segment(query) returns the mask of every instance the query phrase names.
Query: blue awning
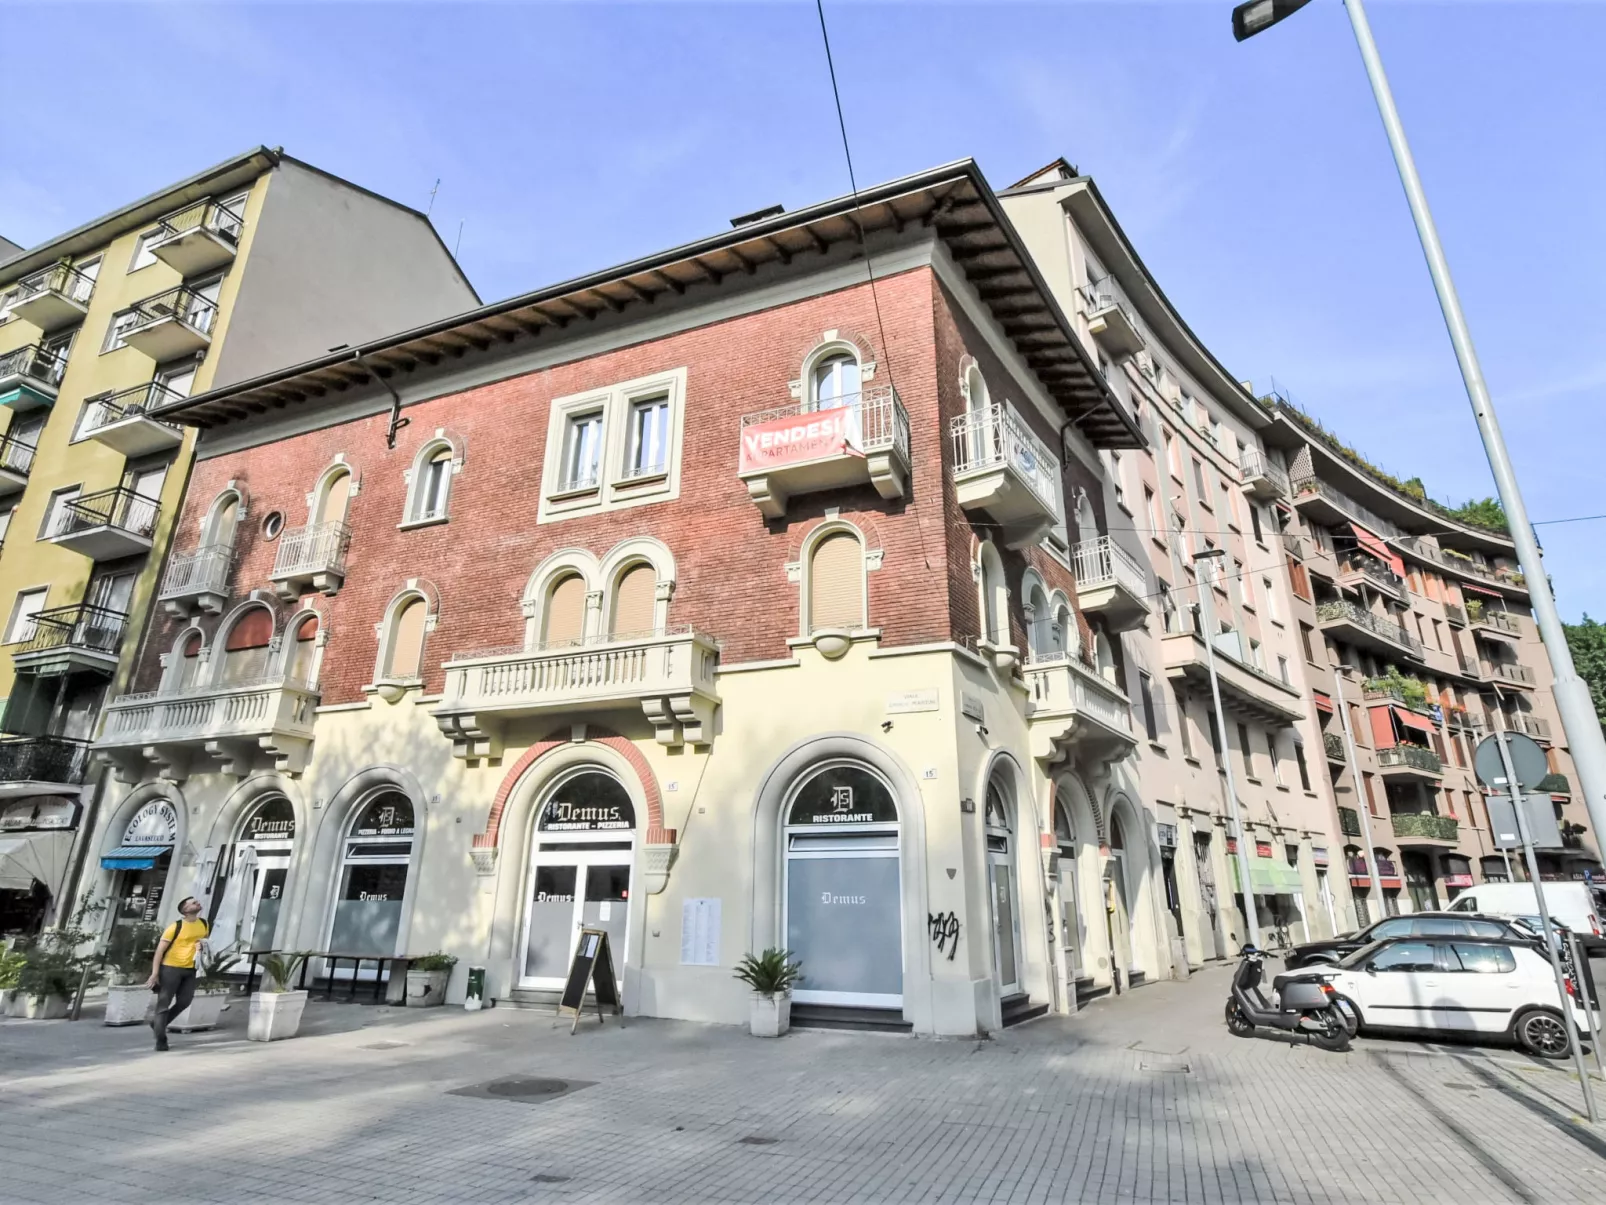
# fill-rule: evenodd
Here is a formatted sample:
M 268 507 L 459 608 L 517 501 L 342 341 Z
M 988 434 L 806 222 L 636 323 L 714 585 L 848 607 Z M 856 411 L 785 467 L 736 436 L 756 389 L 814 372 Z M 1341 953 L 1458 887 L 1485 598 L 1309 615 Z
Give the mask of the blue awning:
M 163 855 L 171 851 L 171 846 L 122 846 L 116 848 L 101 858 L 101 868 L 114 870 L 131 869 L 149 869 L 154 867 L 157 860 Z

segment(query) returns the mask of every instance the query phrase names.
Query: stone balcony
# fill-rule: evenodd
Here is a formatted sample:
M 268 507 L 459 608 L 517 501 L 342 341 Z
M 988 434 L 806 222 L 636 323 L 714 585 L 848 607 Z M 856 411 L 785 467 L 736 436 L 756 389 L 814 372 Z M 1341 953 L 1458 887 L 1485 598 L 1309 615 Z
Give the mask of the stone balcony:
M 1418 661 L 1424 656 L 1421 642 L 1400 624 L 1385 618 L 1347 599 L 1337 599 L 1318 603 L 1316 609 L 1318 622 L 1324 631 L 1333 632 L 1349 643 L 1389 657 L 1405 654 Z
M 884 499 L 902 498 L 907 492 L 910 468 L 909 421 L 903 405 L 890 385 L 864 391 L 848 404 L 822 409 L 800 403 L 749 414 L 742 418 L 739 474 L 755 504 L 766 518 L 783 517 L 791 496 L 868 484 Z
M 150 253 L 188 278 L 223 267 L 235 258 L 243 225 L 243 215 L 220 203 L 208 200 L 196 204 L 162 219 L 155 235 L 147 245 Z
M 233 547 L 215 544 L 203 546 L 190 553 L 176 553 L 171 556 L 158 592 L 158 600 L 167 614 L 184 618 L 195 613 L 220 614 L 228 601 L 228 582 L 233 563 Z
M 1035 659 L 1022 668 L 1028 692 L 1027 719 L 1033 756 L 1048 766 L 1064 760 L 1074 754 L 1080 762 L 1112 761 L 1124 756 L 1137 742 L 1129 701 L 1125 693 L 1074 654 L 1062 654 L 1053 658 Z
M 1380 773 L 1387 779 L 1419 779 L 1436 780 L 1442 777 L 1443 765 L 1434 751 L 1425 747 L 1409 744 L 1376 748 L 1376 757 Z
M 1013 549 L 1036 544 L 1061 519 L 1058 483 L 1059 463 L 1012 408 L 997 403 L 956 416 L 951 420 L 952 476 L 959 504 L 967 511 L 984 513 L 998 528 L 1002 542 Z
M 136 782 L 153 766 L 162 778 L 179 782 L 214 759 L 225 772 L 241 777 L 250 773 L 264 754 L 278 772 L 297 775 L 304 769 L 312 747 L 314 714 L 320 697 L 317 687 L 280 675 L 235 683 L 219 683 L 172 692 L 151 692 L 119 696 L 104 707 L 100 736 L 93 746 L 96 755 L 114 764 L 120 782 Z
M 86 315 L 95 284 L 94 278 L 63 262 L 23 278 L 18 282 L 10 307 L 11 315 L 48 333 L 81 323 Z
M 284 531 L 280 537 L 274 566 L 270 576 L 275 592 L 282 600 L 291 601 L 309 592 L 319 592 L 334 595 L 344 583 L 347 553 L 351 536 L 350 528 L 344 522 L 327 522 Z
M 1148 579 L 1143 568 L 1133 556 L 1106 535 L 1077 544 L 1071 551 L 1072 566 L 1076 581 L 1078 603 L 1082 611 L 1103 616 L 1109 632 L 1118 633 L 1142 627 L 1150 611 L 1146 598 L 1149 594 Z
M 1221 638 L 1217 640 L 1215 664 L 1224 707 L 1229 711 L 1239 710 L 1267 724 L 1280 725 L 1293 724 L 1303 717 L 1300 693 L 1295 687 L 1239 658 Z M 1170 680 L 1186 684 L 1208 695 L 1210 688 L 1208 655 L 1203 637 L 1190 631 L 1164 635 L 1162 645 L 1166 674 Z
M 714 734 L 714 715 L 720 701 L 715 680 L 719 646 L 712 638 L 685 626 L 588 642 L 513 648 L 461 655 L 447 662 L 442 700 L 433 712 L 443 734 L 452 739 L 454 755 L 471 760 L 500 756 L 507 722 L 531 717 L 558 720 L 593 713 L 639 708 L 653 725 L 657 741 L 667 746 L 710 745 Z
M 1107 282 L 1099 282 L 1078 287 L 1077 291 L 1081 309 L 1088 323 L 1088 332 L 1102 349 L 1118 361 L 1134 355 L 1145 347 L 1145 340 L 1135 316 L 1122 299 Z
M 1267 501 L 1287 497 L 1290 490 L 1289 478 L 1283 469 L 1269 461 L 1265 455 L 1257 450 L 1251 449 L 1244 452 L 1240 461 L 1241 487 L 1247 495 L 1258 500 Z

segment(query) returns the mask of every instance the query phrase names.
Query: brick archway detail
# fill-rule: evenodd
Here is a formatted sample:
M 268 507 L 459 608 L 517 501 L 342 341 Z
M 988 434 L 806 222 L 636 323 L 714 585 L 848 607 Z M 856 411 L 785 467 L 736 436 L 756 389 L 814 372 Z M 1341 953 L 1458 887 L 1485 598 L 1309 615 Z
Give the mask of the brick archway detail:
M 484 831 L 473 836 L 474 849 L 493 849 L 498 846 L 503 815 L 508 801 L 515 787 L 535 763 L 556 749 L 577 743 L 603 745 L 621 755 L 636 773 L 647 803 L 647 821 L 644 844 L 674 844 L 676 831 L 664 828 L 661 798 L 655 775 L 632 741 L 605 730 L 593 730 L 582 743 L 555 734 L 531 746 L 508 771 L 494 798 Z

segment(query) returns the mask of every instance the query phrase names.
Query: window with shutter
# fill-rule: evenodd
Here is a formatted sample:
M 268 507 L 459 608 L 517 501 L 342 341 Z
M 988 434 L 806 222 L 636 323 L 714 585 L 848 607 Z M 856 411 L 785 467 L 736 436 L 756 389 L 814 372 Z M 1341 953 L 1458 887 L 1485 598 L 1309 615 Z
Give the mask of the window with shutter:
M 265 675 L 273 634 L 273 621 L 271 613 L 265 608 L 255 607 L 245 612 L 230 629 L 225 642 L 223 682 L 233 684 L 260 678 Z
M 351 476 L 349 472 L 342 472 L 327 483 L 317 517 L 317 523 L 336 523 L 345 521 L 351 486 Z
M 387 676 L 394 679 L 407 679 L 420 677 L 427 605 L 423 599 L 415 597 L 404 603 L 393 615 L 388 654 L 389 663 Z
M 313 679 L 313 660 L 315 655 L 319 621 L 316 616 L 308 615 L 298 624 L 289 650 L 287 666 L 287 677 L 294 681 L 311 683 Z
M 613 611 L 612 632 L 615 637 L 644 634 L 653 630 L 656 586 L 656 570 L 650 564 L 638 564 L 631 567 L 617 579 Z
M 577 574 L 569 574 L 551 588 L 545 612 L 545 628 L 542 639 L 546 645 L 579 643 L 583 635 L 586 589 L 584 579 Z
M 181 662 L 178 671 L 177 683 L 180 690 L 189 688 L 198 684 L 201 664 L 200 652 L 203 646 L 203 638 L 200 632 L 191 632 L 184 641 L 180 650 Z
M 862 549 L 856 536 L 847 532 L 838 532 L 827 536 L 815 545 L 809 565 L 809 618 L 811 631 L 834 628 L 856 630 L 864 625 L 864 589 Z

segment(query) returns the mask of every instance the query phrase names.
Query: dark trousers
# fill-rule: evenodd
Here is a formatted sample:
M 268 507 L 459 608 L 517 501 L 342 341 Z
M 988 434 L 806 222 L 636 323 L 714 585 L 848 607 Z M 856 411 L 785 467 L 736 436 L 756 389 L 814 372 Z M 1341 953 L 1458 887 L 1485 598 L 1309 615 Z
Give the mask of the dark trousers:
M 194 967 L 177 967 L 163 964 L 160 969 L 158 983 L 158 998 L 154 1020 L 155 1035 L 159 1044 L 166 1044 L 168 1025 L 190 1006 L 195 991 L 196 973 Z

